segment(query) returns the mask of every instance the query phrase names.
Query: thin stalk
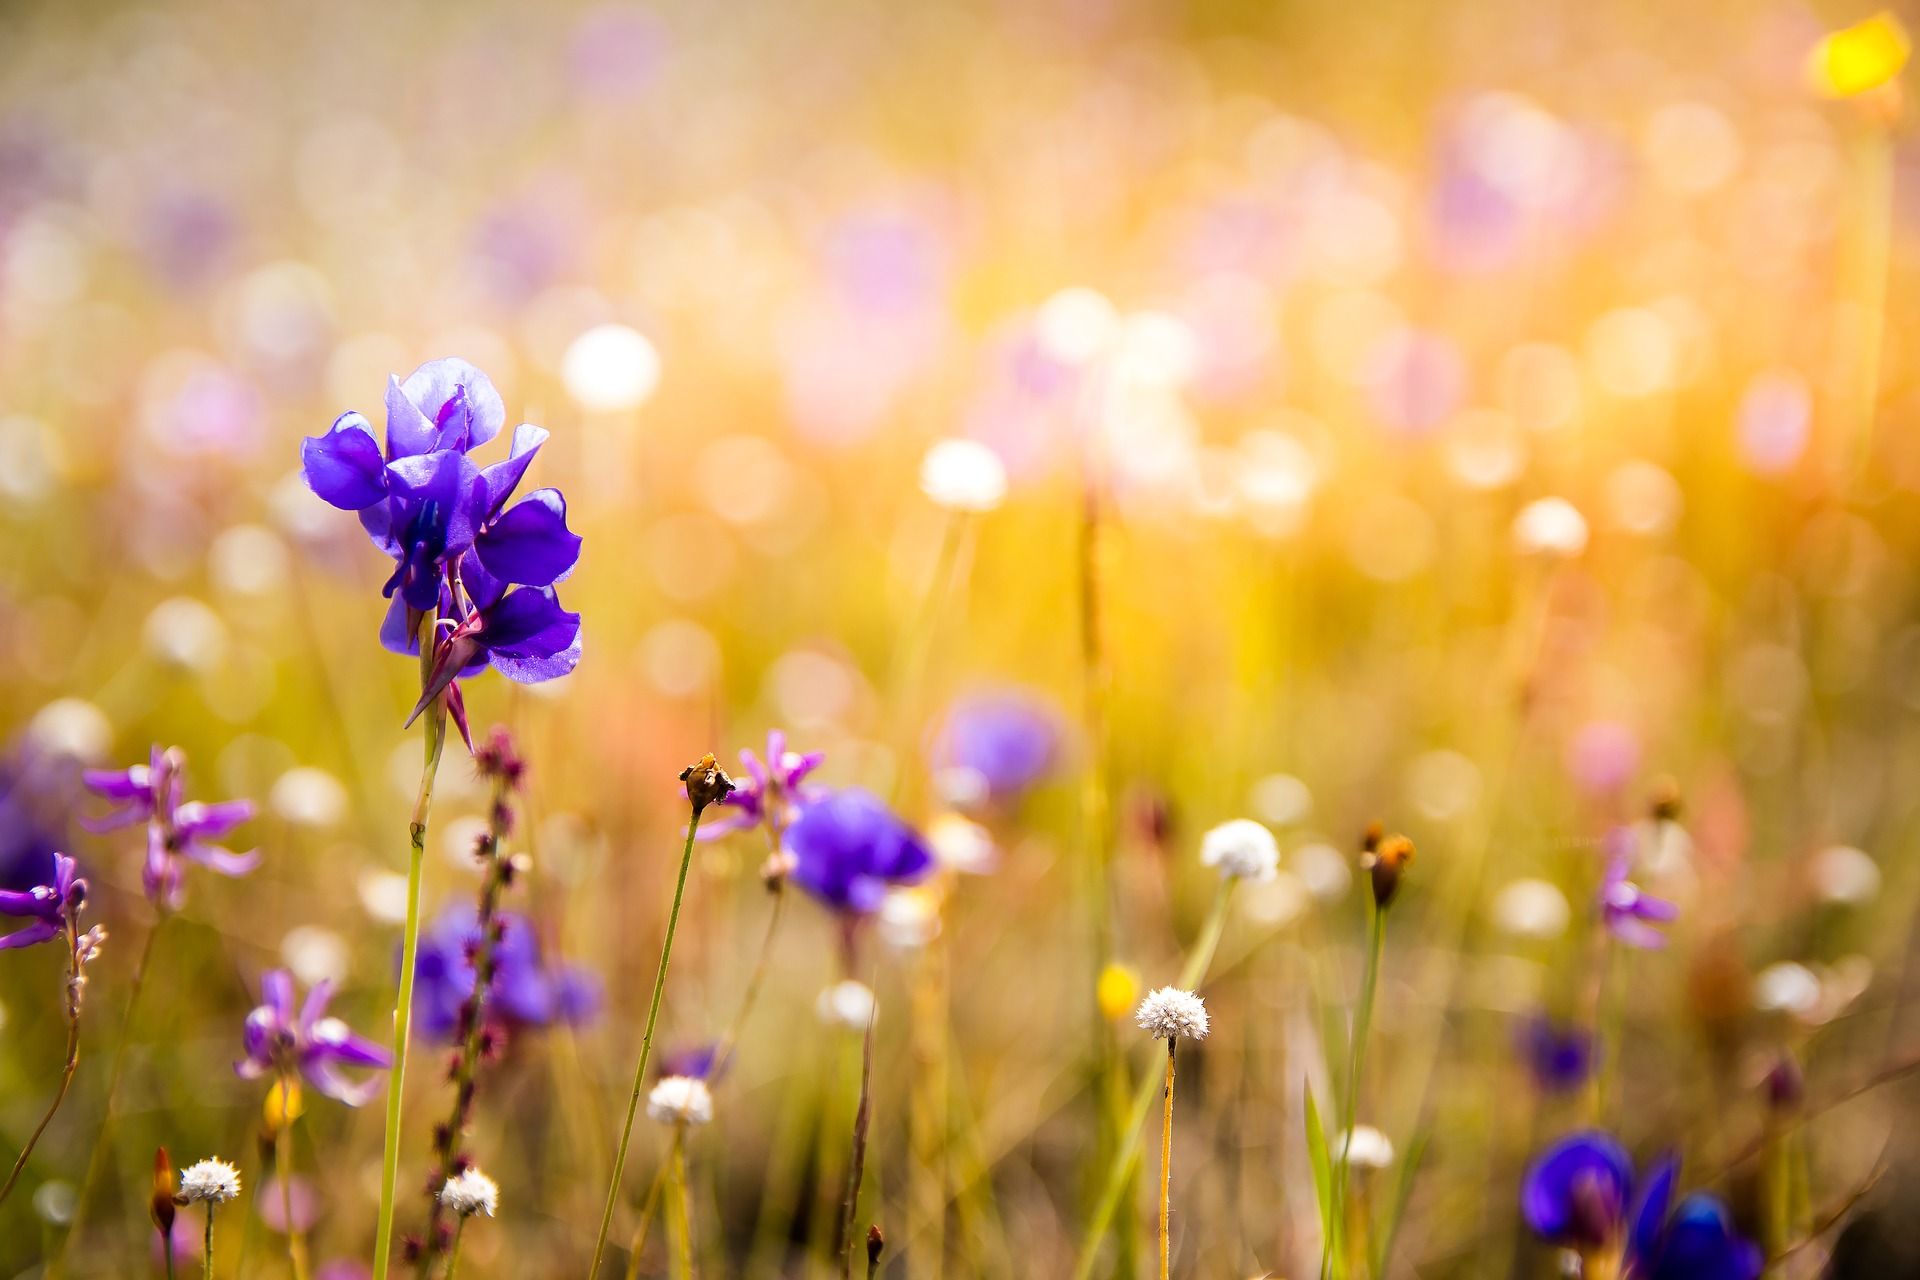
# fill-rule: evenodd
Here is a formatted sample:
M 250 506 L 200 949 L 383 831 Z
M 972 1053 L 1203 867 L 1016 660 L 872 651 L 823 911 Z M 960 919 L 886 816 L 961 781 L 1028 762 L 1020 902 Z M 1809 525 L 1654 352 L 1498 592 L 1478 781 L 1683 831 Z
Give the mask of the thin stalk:
M 1168 1036 L 1163 1122 L 1159 1230 L 1160 1259 L 1159 1264 L 1159 1280 L 1168 1280 L 1170 1267 L 1170 1171 L 1172 1144 L 1172 1128 L 1175 1073 L 1176 1039 Z
M 1372 915 L 1369 947 L 1361 991 L 1350 1036 L 1341 1144 L 1333 1174 L 1334 1221 L 1345 1224 L 1346 1192 L 1350 1169 L 1350 1152 L 1353 1129 L 1357 1116 L 1357 1106 L 1384 942 L 1385 909 L 1375 905 Z M 1322 1275 L 1329 1274 L 1334 1264 L 1334 1240 L 1323 1241 Z
M 874 1029 L 877 1018 L 877 999 L 870 1011 L 863 1044 L 860 1092 L 853 1128 L 851 1152 L 843 1209 L 835 1249 L 840 1257 L 842 1280 L 851 1280 L 852 1257 L 856 1244 L 853 1231 L 859 1193 L 864 1174 L 864 1165 L 872 1111 L 872 1076 Z
M 624 1171 L 633 1125 L 645 1087 L 645 1076 L 686 883 L 696 834 L 704 810 L 697 806 L 692 809 L 674 896 L 653 990 L 650 1007 L 629 1105 L 614 1161 L 607 1198 L 595 1245 L 589 1280 L 597 1280 L 604 1256 L 606 1240 Z
M 686 1172 L 684 1131 L 686 1126 L 684 1120 L 676 1125 L 676 1133 L 669 1160 L 670 1173 L 668 1190 L 671 1196 L 674 1214 L 676 1274 L 682 1280 L 692 1280 L 693 1272 L 691 1230 L 690 1195 Z
M 685 1125 L 676 1125 L 667 1158 L 656 1173 L 641 1211 L 640 1220 L 629 1248 L 629 1260 L 625 1280 L 639 1280 L 642 1252 L 669 1173 L 679 1145 L 683 1141 Z
M 1142 1134 L 1159 1080 L 1153 1072 L 1144 1075 L 1134 1094 L 1104 1188 L 1084 1238 L 1074 1274 L 1075 1280 L 1090 1280 L 1101 1245 L 1132 1176 Z M 1183 990 L 1196 990 L 1203 981 L 1223 931 L 1235 878 L 1223 878 L 1210 913 L 1181 973 L 1178 985 Z
M 455 1280 L 459 1260 L 461 1243 L 467 1218 L 466 1215 L 461 1215 L 456 1222 L 452 1241 L 449 1250 L 448 1265 L 445 1280 Z
M 420 895 L 425 842 L 434 786 L 444 747 L 446 728 L 446 708 L 443 696 L 426 712 L 423 729 L 424 760 L 416 801 L 411 817 L 407 912 L 404 926 L 400 980 L 394 1015 L 392 1065 L 389 1078 L 380 1207 L 374 1261 L 374 1280 L 387 1280 L 391 1259 L 395 1194 L 398 1172 L 405 1075 L 418 946 Z M 427 687 L 431 679 L 438 607 L 423 613 L 418 634 L 422 689 Z
M 284 1075 L 281 1080 L 281 1113 L 275 1134 L 275 1162 L 289 1259 L 295 1280 L 306 1280 L 307 1266 L 305 1243 L 294 1219 L 291 1187 L 293 1166 L 291 1136 L 292 1117 L 285 1101 L 292 1097 L 292 1086 Z
M 203 1280 L 212 1280 L 213 1272 L 213 1225 L 215 1210 L 215 1202 L 209 1198 L 206 1202 L 206 1217 L 203 1247 Z
M 166 1280 L 176 1280 L 174 1248 L 171 1227 L 163 1236 L 163 1251 Z
M 69 1025 L 65 1063 L 59 1087 L 49 1107 L 21 1151 L 0 1191 L 0 1204 L 5 1202 L 41 1136 L 62 1104 L 76 1071 L 79 1051 L 79 1009 L 69 1000 Z M 77 944 L 71 923 L 68 928 L 70 950 L 69 987 L 80 977 Z
M 75 1208 L 73 1219 L 47 1270 L 47 1280 L 56 1280 L 63 1273 L 67 1252 L 82 1232 L 91 1192 L 102 1175 L 109 1152 L 114 1109 L 125 1065 L 125 1058 L 141 995 L 160 931 L 169 916 L 162 910 L 148 932 L 131 978 L 128 997 L 113 1056 L 100 1131 L 96 1136 Z
M 436 1138 L 439 1160 L 428 1185 L 429 1215 L 415 1271 L 421 1280 L 427 1280 L 438 1246 L 444 1209 L 438 1192 L 454 1174 L 461 1141 L 471 1119 L 487 1004 L 496 970 L 499 935 L 496 923 L 499 899 L 506 886 L 509 862 L 502 850 L 510 814 L 509 801 L 512 785 L 504 770 L 494 778 L 488 823 L 487 858 L 476 914 L 479 941 L 472 960 L 474 986 L 463 1010 L 464 1032 L 453 1072 L 454 1096 L 450 1115 Z

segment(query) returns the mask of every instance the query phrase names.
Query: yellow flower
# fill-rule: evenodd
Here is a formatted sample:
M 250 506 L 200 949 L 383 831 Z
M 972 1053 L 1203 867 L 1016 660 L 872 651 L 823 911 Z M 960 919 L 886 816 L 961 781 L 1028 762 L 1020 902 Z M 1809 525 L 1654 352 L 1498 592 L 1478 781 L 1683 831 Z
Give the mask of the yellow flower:
M 297 1081 L 290 1084 L 277 1080 L 268 1091 L 263 1109 L 265 1122 L 270 1132 L 278 1132 L 283 1125 L 292 1124 L 304 1111 L 301 1088 Z
M 1825 36 L 1811 51 L 1806 70 L 1815 89 L 1823 95 L 1836 98 L 1856 97 L 1888 85 L 1900 75 L 1910 55 L 1911 43 L 1903 24 L 1891 11 L 1883 11 L 1868 19 Z
M 1096 990 L 1097 1003 L 1103 1015 L 1112 1021 L 1125 1016 L 1132 1010 L 1140 995 L 1141 983 L 1138 972 L 1129 966 L 1111 962 L 1103 969 L 1098 978 Z

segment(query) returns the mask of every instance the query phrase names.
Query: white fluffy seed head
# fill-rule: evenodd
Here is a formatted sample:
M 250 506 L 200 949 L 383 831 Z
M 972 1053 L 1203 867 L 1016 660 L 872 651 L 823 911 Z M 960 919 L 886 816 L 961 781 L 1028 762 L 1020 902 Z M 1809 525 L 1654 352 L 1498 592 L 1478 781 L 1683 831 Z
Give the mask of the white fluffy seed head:
M 471 1167 L 446 1181 L 439 1194 L 440 1201 L 448 1209 L 463 1219 L 478 1213 L 493 1218 L 497 1209 L 499 1189 L 496 1182 L 476 1167 Z
M 1151 992 L 1142 1002 L 1136 1013 L 1137 1025 L 1157 1038 L 1170 1039 L 1181 1036 L 1197 1040 L 1205 1038 L 1209 1030 L 1207 1013 L 1202 999 L 1194 993 L 1169 986 Z
M 209 1158 L 190 1166 L 181 1173 L 180 1198 L 188 1203 L 206 1202 L 223 1205 L 237 1198 L 241 1191 L 241 1180 L 238 1170 L 233 1166 L 217 1158 Z
M 669 1076 L 659 1081 L 650 1092 L 647 1107 L 649 1117 L 663 1124 L 704 1124 L 712 1120 L 713 1108 L 711 1093 L 703 1080 L 685 1076 Z
M 1334 1149 L 1337 1156 L 1343 1154 L 1349 1166 L 1364 1169 L 1378 1169 L 1388 1167 L 1394 1160 L 1394 1150 L 1391 1142 L 1379 1129 L 1366 1125 L 1357 1125 L 1349 1132 L 1343 1132 L 1337 1137 Z
M 1250 819 L 1237 819 L 1219 825 L 1208 831 L 1202 839 L 1200 858 L 1204 865 L 1217 866 L 1223 875 L 1257 883 L 1271 880 L 1277 871 L 1280 855 L 1275 838 L 1266 827 Z

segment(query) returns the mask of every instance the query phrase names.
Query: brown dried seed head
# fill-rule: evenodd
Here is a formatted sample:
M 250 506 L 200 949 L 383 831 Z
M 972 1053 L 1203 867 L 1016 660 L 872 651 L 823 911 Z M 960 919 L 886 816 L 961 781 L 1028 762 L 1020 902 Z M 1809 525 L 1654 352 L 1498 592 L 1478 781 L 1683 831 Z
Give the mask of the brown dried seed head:
M 710 753 L 682 771 L 679 777 L 686 787 L 687 795 L 696 814 L 709 806 L 720 802 L 735 789 L 733 782 L 718 765 L 714 756 Z

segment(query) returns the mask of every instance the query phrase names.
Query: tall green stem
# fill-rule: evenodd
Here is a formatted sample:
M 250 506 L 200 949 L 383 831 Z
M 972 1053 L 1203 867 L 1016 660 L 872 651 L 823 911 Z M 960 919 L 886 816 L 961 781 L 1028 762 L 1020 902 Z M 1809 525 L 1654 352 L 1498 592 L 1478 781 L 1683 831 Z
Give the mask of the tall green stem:
M 645 1087 L 645 1074 L 650 1053 L 697 830 L 702 816 L 702 808 L 696 805 L 692 810 L 667 928 L 652 994 L 650 1007 L 629 1105 L 610 1178 L 610 1183 L 589 1272 L 589 1280 L 597 1280 L 602 1264 L 606 1242 L 624 1170 L 634 1122 Z
M 1136 1088 L 1099 1202 L 1084 1238 L 1073 1280 L 1090 1280 L 1103 1241 L 1129 1183 L 1154 1094 L 1161 1082 L 1156 1072 L 1146 1072 Z M 1235 879 L 1224 878 L 1199 936 L 1180 975 L 1178 986 L 1184 990 L 1194 990 L 1203 982 L 1222 933 Z
M 691 1232 L 690 1193 L 687 1181 L 684 1137 L 685 1123 L 681 1122 L 670 1153 L 669 1166 L 671 1171 L 669 1192 L 672 1196 L 675 1243 L 676 1274 L 680 1280 L 691 1280 L 693 1273 Z
M 461 1215 L 456 1222 L 452 1241 L 450 1246 L 448 1265 L 445 1280 L 455 1280 L 459 1259 L 461 1242 L 467 1218 L 466 1215 Z
M 212 1280 L 213 1272 L 213 1224 L 215 1209 L 215 1202 L 209 1198 L 206 1202 L 206 1217 L 203 1247 L 203 1280 Z
M 292 1199 L 292 1154 L 291 1131 L 293 1116 L 289 1103 L 295 1087 L 283 1073 L 280 1079 L 280 1114 L 275 1136 L 275 1160 L 289 1260 L 295 1280 L 306 1280 L 307 1272 L 304 1240 L 294 1218 Z
M 59 1087 L 49 1107 L 23 1147 L 0 1191 L 0 1203 L 4 1203 L 43 1133 L 60 1107 L 70 1087 L 77 1065 L 79 1053 L 79 1009 L 69 1000 L 69 1023 L 65 1063 Z M 75 984 L 81 977 L 74 926 L 70 922 L 67 928 L 70 957 L 69 990 L 78 990 Z
M 1372 914 L 1369 946 L 1360 995 L 1350 1035 L 1343 1120 L 1332 1188 L 1334 1211 L 1332 1217 L 1337 1233 L 1344 1234 L 1347 1188 L 1353 1130 L 1357 1116 L 1357 1106 L 1384 942 L 1385 909 L 1375 905 Z M 1331 1234 L 1323 1244 L 1322 1275 L 1331 1274 L 1335 1268 L 1335 1240 Z
M 427 710 L 424 722 L 425 759 L 410 824 L 410 850 L 407 912 L 404 926 L 400 981 L 394 1016 L 392 1066 L 389 1079 L 380 1208 L 376 1241 L 375 1280 L 387 1279 L 391 1259 L 395 1193 L 398 1171 L 405 1075 L 418 945 L 420 893 L 425 842 L 433 790 L 445 743 L 446 711 L 443 697 Z M 431 679 L 437 610 L 428 610 L 422 617 L 419 634 L 421 683 L 424 691 Z

